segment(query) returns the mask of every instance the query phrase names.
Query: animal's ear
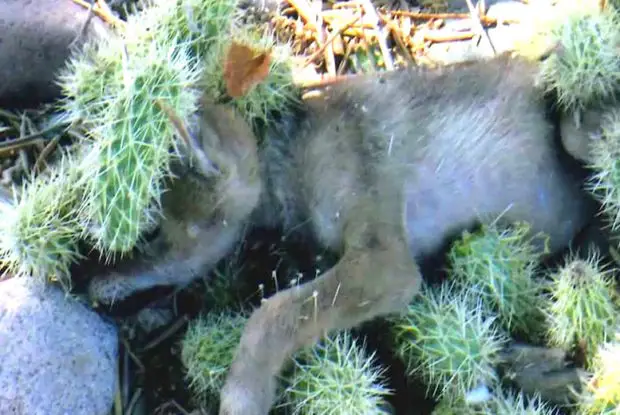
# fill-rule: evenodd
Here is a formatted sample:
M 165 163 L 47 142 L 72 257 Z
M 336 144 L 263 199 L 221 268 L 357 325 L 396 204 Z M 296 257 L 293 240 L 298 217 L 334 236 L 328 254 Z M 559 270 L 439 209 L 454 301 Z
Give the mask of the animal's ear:
M 156 100 L 155 103 L 161 110 L 165 112 L 171 122 L 174 126 L 179 136 L 186 146 L 190 157 L 199 171 L 206 177 L 220 174 L 219 168 L 210 160 L 200 146 L 194 135 L 190 131 L 184 121 L 168 106 L 162 100 Z
M 249 122 L 230 105 L 212 103 L 214 102 L 203 101 L 200 112 L 199 131 L 196 137 L 204 155 L 216 165 L 223 163 L 236 163 L 240 160 L 248 161 L 257 158 L 257 138 L 252 127 Z
M 581 162 L 588 163 L 592 162 L 592 144 L 594 140 L 602 139 L 602 125 L 604 117 L 602 112 L 590 110 L 586 111 L 575 110 L 569 113 L 562 114 L 560 121 L 560 131 L 562 144 L 566 151 L 573 157 Z

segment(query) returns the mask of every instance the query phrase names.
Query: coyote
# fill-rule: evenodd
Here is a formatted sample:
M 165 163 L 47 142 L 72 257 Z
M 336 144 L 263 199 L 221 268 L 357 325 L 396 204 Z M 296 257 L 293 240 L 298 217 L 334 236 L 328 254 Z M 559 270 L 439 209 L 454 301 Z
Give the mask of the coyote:
M 90 294 L 104 303 L 153 286 L 184 284 L 205 273 L 234 247 L 247 224 L 281 227 L 313 235 L 323 246 L 340 254 L 337 264 L 312 281 L 281 291 L 264 301 L 249 318 L 221 394 L 220 415 L 266 415 L 273 404 L 277 376 L 292 353 L 333 330 L 348 328 L 374 318 L 402 311 L 419 291 L 422 277 L 417 263 L 438 250 L 453 235 L 476 224 L 496 221 L 507 224 L 522 221 L 529 223 L 533 232 L 547 233 L 551 253 L 561 249 L 593 218 L 596 207 L 581 187 L 578 176 L 561 160 L 565 155 L 554 139 L 555 129 L 548 116 L 542 92 L 536 85 L 537 62 L 507 56 L 435 69 L 412 68 L 376 74 L 356 76 L 321 89 L 321 93 L 305 100 L 299 117 L 276 123 L 260 142 L 243 119 L 226 106 L 203 102 L 193 149 L 210 168 L 186 167 L 162 198 L 165 215 L 153 252 L 128 265 L 126 270 L 92 280 Z

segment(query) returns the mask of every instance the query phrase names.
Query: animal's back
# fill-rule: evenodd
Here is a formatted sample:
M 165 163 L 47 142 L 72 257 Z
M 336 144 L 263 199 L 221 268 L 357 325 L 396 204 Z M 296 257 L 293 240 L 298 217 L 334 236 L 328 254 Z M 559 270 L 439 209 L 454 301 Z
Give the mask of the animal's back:
M 542 231 L 549 234 L 552 250 L 565 246 L 593 215 L 593 203 L 581 189 L 581 185 L 560 160 L 559 150 L 554 142 L 552 126 L 546 117 L 544 103 L 534 85 L 535 63 L 506 58 L 430 71 L 416 70 L 363 78 L 329 88 L 323 99 L 311 105 L 315 112 L 311 117 L 296 160 L 301 189 L 315 231 L 326 244 L 335 248 L 341 245 L 343 220 L 354 199 L 376 186 L 401 186 L 405 189 L 407 230 L 412 251 L 416 257 L 435 252 L 451 234 L 478 222 L 493 220 L 501 216 L 506 222 L 525 221 L 531 224 L 534 232 Z

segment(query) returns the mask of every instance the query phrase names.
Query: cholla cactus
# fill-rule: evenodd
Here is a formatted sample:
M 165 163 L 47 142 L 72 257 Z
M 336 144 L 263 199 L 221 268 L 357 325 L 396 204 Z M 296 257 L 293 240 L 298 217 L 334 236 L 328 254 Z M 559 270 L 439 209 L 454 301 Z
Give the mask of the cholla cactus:
M 233 98 L 231 103 L 251 122 L 268 122 L 270 113 L 285 110 L 297 101 L 297 91 L 293 84 L 290 57 L 290 49 L 285 45 L 277 45 L 273 33 L 267 33 L 264 28 L 239 24 L 238 0 L 152 0 L 145 3 L 145 10 L 128 17 L 127 36 L 145 45 L 154 40 L 164 44 L 175 42 L 187 45 L 195 57 L 206 66 L 202 77 L 203 83 L 202 88 L 207 96 L 215 101 L 227 100 L 223 81 L 225 56 L 231 41 L 247 45 L 258 51 L 271 50 L 270 70 L 267 79 L 257 85 L 244 96 Z
M 606 343 L 599 348 L 593 362 L 593 375 L 586 383 L 584 392 L 580 395 L 579 406 L 580 412 L 584 415 L 616 415 L 620 414 L 620 333 L 613 342 Z
M 216 401 L 220 391 L 224 384 L 226 374 L 233 360 L 235 350 L 240 340 L 247 317 L 244 313 L 234 313 L 223 312 L 219 313 L 210 313 L 192 322 L 189 326 L 182 340 L 181 360 L 186 370 L 186 376 L 197 399 L 210 407 Z
M 620 61 L 618 57 L 618 48 L 620 44 L 620 22 L 618 14 L 613 8 L 608 8 L 603 11 L 583 13 L 572 12 L 552 30 L 551 37 L 560 44 L 558 50 L 542 63 L 540 78 L 547 89 L 556 92 L 559 104 L 566 110 L 574 110 L 612 97 L 620 80 Z
M 495 415 L 551 415 L 560 414 L 557 410 L 544 402 L 537 396 L 527 399 L 524 397 L 523 393 L 513 393 L 504 391 L 500 391 L 485 405 L 487 409 L 485 414 L 493 413 Z
M 123 253 L 133 248 L 144 230 L 152 226 L 158 217 L 149 213 L 159 201 L 163 188 L 163 179 L 170 174 L 169 167 L 171 156 L 170 150 L 176 148 L 175 129 L 164 110 L 158 106 L 158 101 L 167 106 L 184 121 L 197 109 L 198 93 L 192 87 L 199 75 L 199 69 L 189 56 L 186 50 L 152 44 L 146 56 L 136 59 L 131 67 L 125 68 L 127 82 L 110 104 L 101 128 L 95 130 L 97 162 L 92 168 L 93 175 L 87 195 L 89 227 L 99 249 Z
M 587 260 L 577 258 L 571 259 L 553 275 L 549 289 L 550 295 L 547 306 L 548 322 L 548 340 L 551 345 L 568 351 L 578 347 L 584 351 L 588 367 L 601 344 L 612 340 L 619 322 L 616 296 L 613 277 L 602 267 L 598 253 L 592 252 Z
M 606 216 L 611 222 L 612 229 L 617 230 L 620 225 L 620 111 L 614 110 L 608 113 L 603 117 L 602 126 L 602 135 L 590 141 L 591 166 L 594 173 L 588 182 L 588 188 L 600 201 Z
M 197 59 L 201 61 L 205 59 L 213 47 L 228 39 L 230 30 L 234 26 L 239 0 L 144 0 L 142 4 L 142 10 L 131 14 L 127 19 L 126 35 L 145 45 L 153 41 L 164 44 L 175 42 L 186 45 Z
M 541 330 L 544 317 L 540 309 L 542 302 L 541 296 L 542 285 L 535 277 L 540 256 L 535 250 L 531 242 L 530 229 L 526 224 L 516 224 L 508 229 L 500 229 L 496 226 L 485 226 L 480 231 L 473 234 L 466 232 L 460 240 L 454 243 L 449 253 L 449 264 L 453 275 L 463 289 L 471 290 L 482 298 L 482 302 L 498 315 L 498 321 L 509 331 L 527 335 L 534 339 Z
M 126 65 L 131 61 L 156 58 L 152 55 L 138 53 L 144 49 L 149 49 L 149 45 L 156 44 L 172 50 L 176 49 L 189 55 L 198 62 L 204 61 L 213 48 L 229 40 L 238 4 L 238 0 L 146 0 L 141 2 L 141 10 L 130 14 L 122 32 L 99 38 L 85 44 L 83 48 L 71 58 L 57 80 L 65 94 L 64 105 L 66 111 L 85 122 L 96 121 L 116 96 L 123 83 L 129 82 Z
M 140 241 L 141 236 L 159 222 L 159 204 L 165 178 L 171 175 L 170 160 L 178 152 L 172 116 L 186 123 L 198 108 L 200 81 L 220 82 L 222 78 L 220 54 L 233 35 L 237 0 L 154 0 L 145 2 L 142 10 L 131 15 L 123 30 L 113 36 L 98 39 L 73 56 L 58 80 L 65 94 L 64 107 L 73 120 L 81 120 L 89 128 L 92 141 L 92 151 L 82 165 L 86 174 L 90 175 L 85 196 L 85 206 L 81 209 L 85 234 L 108 260 L 131 251 Z M 275 53 L 269 78 L 244 96 L 233 101 L 250 120 L 265 119 L 270 111 L 284 109 L 291 96 L 292 82 L 282 54 Z M 243 38 L 256 44 L 270 44 L 272 40 L 249 34 Z M 220 71 L 213 73 L 203 67 L 206 63 Z M 206 88 L 206 96 L 215 94 L 217 88 Z
M 445 401 L 440 403 L 433 411 L 433 415 L 486 415 L 490 414 L 497 415 L 553 415 L 558 414 L 558 411 L 545 403 L 537 396 L 529 399 L 525 398 L 522 392 L 515 393 L 497 389 L 493 395 L 485 402 L 468 404 L 463 399 L 456 402 Z
M 156 224 L 163 179 L 169 174 L 169 164 L 172 156 L 171 149 L 176 149 L 175 128 L 161 104 L 170 109 L 183 121 L 196 111 L 199 95 L 195 88 L 202 69 L 182 45 L 152 42 L 148 44 L 132 43 L 120 37 L 101 41 L 87 54 L 74 56 L 61 81 L 66 95 L 65 108 L 73 113 L 72 117 L 84 119 L 93 140 L 91 151 L 81 163 L 84 174 L 89 177 L 82 214 L 87 236 L 93 239 L 96 247 L 109 258 L 116 253 L 125 253 L 134 248 L 142 233 Z M 100 75 L 106 84 L 94 80 Z
M 17 276 L 30 276 L 45 281 L 56 278 L 67 289 L 70 285 L 69 267 L 82 256 L 79 255 L 77 244 L 80 232 L 79 224 L 76 218 L 80 185 L 80 175 L 70 152 L 65 152 L 62 156 L 58 165 L 25 183 L 13 206 L 4 206 L 0 212 L 0 264 L 7 267 L 8 272 Z
M 406 363 L 408 374 L 420 373 L 428 386 L 428 393 L 439 399 L 457 400 L 463 398 L 470 391 L 482 385 L 490 385 L 497 381 L 495 367 L 500 358 L 499 353 L 508 341 L 507 335 L 496 326 L 496 318 L 486 316 L 481 299 L 475 297 L 474 293 L 455 289 L 453 284 L 445 285 L 438 289 L 424 288 L 421 295 L 410 304 L 407 314 L 394 322 L 393 330 L 396 355 Z
M 230 99 L 231 103 L 252 125 L 263 125 L 271 122 L 271 114 L 275 112 L 285 112 L 298 103 L 298 90 L 293 82 L 292 73 L 291 52 L 289 46 L 277 44 L 273 33 L 266 33 L 255 28 L 247 27 L 234 29 L 229 40 L 213 48 L 213 52 L 207 60 L 203 85 L 204 93 L 212 100 L 218 102 Z M 268 76 L 242 96 L 231 99 L 227 95 L 223 75 L 227 52 L 232 42 L 247 46 L 259 53 L 269 51 L 271 58 Z
M 378 365 L 373 354 L 367 354 L 364 349 L 364 345 L 357 342 L 347 330 L 335 335 L 329 336 L 312 347 L 299 352 L 295 357 L 295 366 L 289 379 L 289 384 L 282 395 L 286 401 L 284 405 L 290 408 L 293 415 L 345 415 L 388 414 L 382 407 L 384 398 L 390 392 L 383 382 L 384 369 Z
M 71 122 L 82 121 L 87 128 L 98 125 L 105 113 L 110 103 L 114 98 L 123 80 L 122 44 L 120 39 L 113 37 L 106 38 L 101 37 L 84 44 L 80 51 L 73 54 L 59 74 L 56 80 L 62 90 L 63 96 L 60 101 L 61 106 Z

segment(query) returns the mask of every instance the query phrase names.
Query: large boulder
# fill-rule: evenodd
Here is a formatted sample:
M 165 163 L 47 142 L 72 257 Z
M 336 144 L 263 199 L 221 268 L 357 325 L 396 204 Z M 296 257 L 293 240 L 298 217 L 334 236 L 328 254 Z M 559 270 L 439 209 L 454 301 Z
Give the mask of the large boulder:
M 1 0 L 0 8 L 0 107 L 16 109 L 35 106 L 42 102 L 49 102 L 59 95 L 60 89 L 55 82 L 55 77 L 69 56 L 72 45 L 79 47 L 87 37 L 105 35 L 107 29 L 104 22 L 94 15 L 88 21 L 89 13 L 87 9 L 70 0 Z
M 113 404 L 117 380 L 116 367 L 118 349 L 117 328 L 104 321 L 94 312 L 78 301 L 65 295 L 59 288 L 50 285 L 46 286 L 28 278 L 13 278 L 0 282 L 0 414 L 31 415 L 107 415 Z

